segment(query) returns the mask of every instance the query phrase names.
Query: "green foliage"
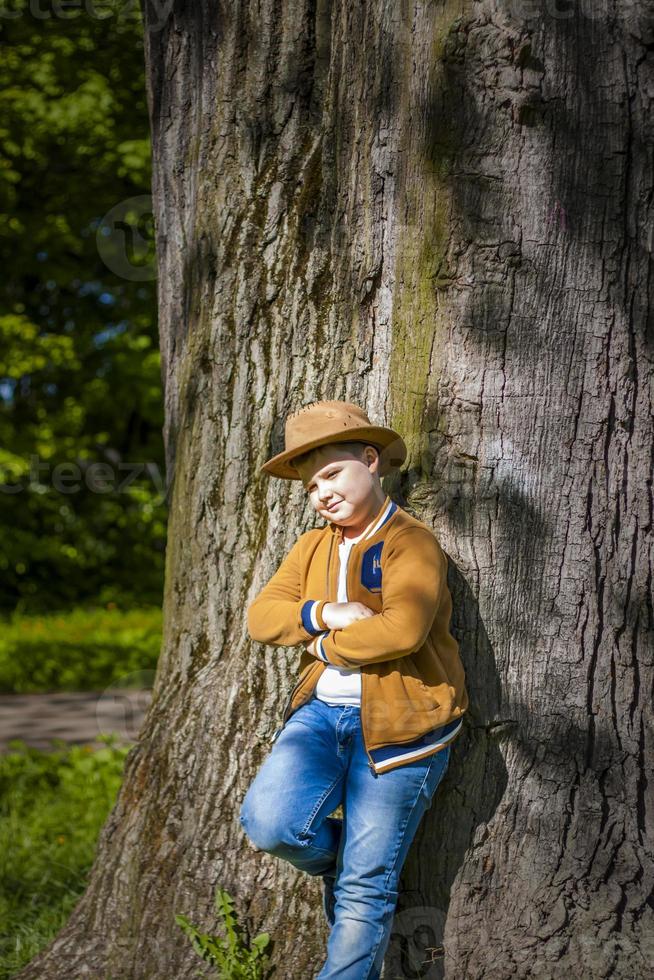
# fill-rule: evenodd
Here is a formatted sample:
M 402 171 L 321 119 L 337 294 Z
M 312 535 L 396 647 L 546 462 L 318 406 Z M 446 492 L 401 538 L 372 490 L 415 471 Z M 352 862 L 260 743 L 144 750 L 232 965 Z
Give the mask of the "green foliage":
M 154 279 L 132 281 L 124 268 L 107 268 L 95 240 L 106 214 L 123 201 L 150 193 L 150 139 L 144 79 L 143 34 L 139 5 L 108 0 L 98 7 L 81 5 L 58 16 L 55 8 L 14 0 L 0 24 L 0 192 L 0 426 L 0 611 L 50 612 L 91 600 L 154 604 L 161 603 L 167 514 L 162 426 L 163 410 Z
M 105 747 L 97 751 L 75 746 L 48 753 L 32 749 L 19 742 L 12 743 L 12 751 L 0 757 L 0 922 L 0 980 L 11 977 L 51 940 L 64 924 L 84 889 L 93 859 L 99 832 L 114 802 L 121 782 L 126 749 L 115 746 L 108 736 Z
M 76 609 L 65 614 L 37 617 L 13 616 L 4 624 L 0 634 L 0 693 L 24 693 L 54 691 L 91 691 L 105 688 L 141 671 L 155 670 L 161 644 L 162 614 L 158 606 L 124 611 L 113 609 Z
M 234 909 L 234 901 L 226 891 L 218 887 L 215 894 L 215 908 L 222 920 L 226 934 L 224 938 L 201 932 L 182 914 L 175 914 L 175 921 L 189 938 L 194 949 L 203 960 L 216 970 L 216 975 L 222 980 L 264 980 L 268 973 L 268 957 L 265 951 L 270 942 L 269 934 L 263 933 L 253 939 L 249 949 L 244 939 L 242 929 L 238 924 Z

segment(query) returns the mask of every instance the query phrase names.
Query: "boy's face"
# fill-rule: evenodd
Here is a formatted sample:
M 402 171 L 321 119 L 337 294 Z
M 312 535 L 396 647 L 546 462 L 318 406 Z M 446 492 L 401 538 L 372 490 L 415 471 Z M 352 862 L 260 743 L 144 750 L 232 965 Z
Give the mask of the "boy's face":
M 358 458 L 345 448 L 339 448 L 337 444 L 331 444 L 317 449 L 304 461 L 296 463 L 296 467 L 315 510 L 330 522 L 345 526 L 355 523 L 361 516 L 370 510 L 370 506 L 384 496 L 379 480 L 379 455 L 372 446 L 364 450 L 363 459 Z

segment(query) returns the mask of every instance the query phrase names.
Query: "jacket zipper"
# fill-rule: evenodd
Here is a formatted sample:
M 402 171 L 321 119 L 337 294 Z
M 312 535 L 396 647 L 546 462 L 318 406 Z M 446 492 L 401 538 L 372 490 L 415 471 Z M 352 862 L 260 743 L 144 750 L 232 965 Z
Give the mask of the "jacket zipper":
M 326 575 L 326 583 L 325 592 L 328 597 L 328 601 L 333 601 L 329 598 L 330 594 L 330 576 L 331 556 L 333 547 L 334 539 L 334 534 L 332 534 L 328 556 L 327 568 Z
M 359 668 L 361 684 L 360 712 L 360 716 L 363 744 L 369 761 L 368 766 L 375 775 L 375 770 L 373 761 L 367 746 L 364 722 L 364 700 L 363 696 L 364 682 L 363 683 L 364 672 Z M 353 552 L 359 542 L 357 542 L 349 551 L 347 560 L 346 577 L 346 593 L 349 602 L 349 593 L 350 561 Z
M 367 746 L 366 736 L 364 723 L 363 694 L 364 685 L 363 680 L 364 675 L 362 671 L 361 676 L 361 703 L 360 714 L 362 737 L 364 746 L 369 762 L 369 767 L 374 775 L 376 773 L 373 761 Z

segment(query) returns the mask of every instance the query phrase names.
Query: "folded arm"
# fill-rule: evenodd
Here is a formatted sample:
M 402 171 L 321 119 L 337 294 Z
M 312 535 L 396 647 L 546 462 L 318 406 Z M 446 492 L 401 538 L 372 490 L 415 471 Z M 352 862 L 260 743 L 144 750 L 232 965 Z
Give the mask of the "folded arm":
M 399 533 L 383 558 L 382 612 L 352 623 L 340 630 L 325 630 L 310 640 L 306 638 L 305 646 L 313 656 L 330 664 L 348 668 L 400 658 L 420 648 L 428 635 L 442 598 L 443 589 L 446 584 L 447 560 L 438 542 L 428 529 L 410 528 Z
M 254 640 L 273 645 L 294 646 L 317 635 L 328 628 L 322 616 L 322 609 L 328 600 L 312 600 L 301 597 L 301 579 L 300 540 L 298 539 L 277 570 L 247 609 L 247 626 L 250 637 Z

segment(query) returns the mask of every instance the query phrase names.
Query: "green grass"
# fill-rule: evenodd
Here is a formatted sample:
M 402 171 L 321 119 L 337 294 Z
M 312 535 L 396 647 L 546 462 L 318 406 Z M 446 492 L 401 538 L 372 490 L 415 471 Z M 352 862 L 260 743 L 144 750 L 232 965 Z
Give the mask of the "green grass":
M 125 679 L 130 686 L 149 687 L 152 682 L 143 684 L 137 673 L 154 671 L 161 646 L 162 615 L 160 607 L 146 607 L 122 611 L 109 604 L 109 608 L 77 609 L 66 613 L 43 616 L 13 616 L 0 624 L 0 693 L 31 693 L 53 691 L 85 691 L 102 689 Z
M 115 800 L 122 778 L 123 763 L 128 749 L 115 746 L 109 738 L 106 747 L 96 751 L 77 746 L 61 748 L 53 752 L 41 752 L 14 741 L 11 753 L 0 756 L 0 980 L 14 976 L 62 927 L 84 889 L 93 858 L 99 832 Z
M 96 751 L 86 747 L 58 745 L 55 751 L 41 752 L 18 742 L 11 743 L 11 751 L 0 758 L 0 980 L 14 976 L 62 928 L 84 889 L 94 855 L 98 834 L 113 804 L 122 779 L 123 762 L 128 749 L 119 747 L 108 737 L 106 747 Z M 122 611 L 110 603 L 107 608 L 77 609 L 67 613 L 38 616 L 14 615 L 0 624 L 0 693 L 100 690 L 113 684 L 142 687 L 151 685 L 160 649 L 162 617 L 159 606 Z

